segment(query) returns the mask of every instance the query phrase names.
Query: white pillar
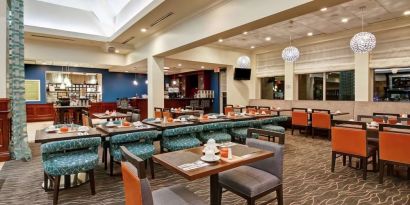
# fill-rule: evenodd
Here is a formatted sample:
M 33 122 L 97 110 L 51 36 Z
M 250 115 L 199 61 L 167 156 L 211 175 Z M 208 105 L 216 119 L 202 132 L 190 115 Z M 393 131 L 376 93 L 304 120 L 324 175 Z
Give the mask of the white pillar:
M 295 64 L 292 62 L 285 62 L 285 100 L 297 100 L 297 81 L 296 77 L 298 77 L 294 74 L 294 70 Z
M 164 64 L 164 58 L 160 57 L 148 57 L 147 61 L 148 85 L 148 117 L 154 117 L 155 113 L 154 112 L 154 107 L 159 107 L 164 108 L 164 70 L 163 72 Z
M 365 53 L 363 54 L 355 54 L 355 101 L 369 101 L 371 98 L 371 86 L 370 88 L 371 82 L 371 75 L 369 67 L 369 53 Z
M 8 61 L 8 45 L 7 18 L 8 13 L 7 10 L 7 1 L 0 1 L 0 54 L 0 98 L 7 98 L 7 81 Z

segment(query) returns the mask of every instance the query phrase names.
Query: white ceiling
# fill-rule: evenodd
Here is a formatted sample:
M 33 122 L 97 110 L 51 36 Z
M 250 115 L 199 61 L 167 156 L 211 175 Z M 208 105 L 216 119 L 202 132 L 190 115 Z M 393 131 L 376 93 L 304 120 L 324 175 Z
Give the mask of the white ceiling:
M 73 34 L 73 33 L 86 35 L 90 38 L 95 37 L 93 40 L 102 40 L 111 37 L 145 9 L 154 1 L 158 2 L 162 0 L 25 0 L 25 13 L 24 18 L 26 31 L 40 33 L 64 35 L 64 32 Z
M 291 33 L 292 39 L 297 39 L 307 37 L 307 33 L 311 32 L 315 35 L 324 34 L 328 34 L 356 28 L 361 26 L 361 11 L 359 7 L 366 6 L 364 13 L 364 19 L 365 25 L 391 19 L 401 17 L 403 17 L 403 12 L 410 9 L 410 0 L 354 0 L 329 8 L 325 11 L 318 11 L 311 13 L 292 19 L 293 23 L 291 24 L 289 20 L 264 27 L 251 31 L 246 34 L 242 34 L 226 39 L 222 42 L 216 42 L 213 44 L 245 49 L 250 49 L 253 45 L 255 48 L 269 46 L 275 44 L 279 44 L 288 42 Z M 340 22 L 342 18 L 347 18 L 349 22 L 345 23 Z M 265 40 L 266 37 L 271 37 L 270 41 Z

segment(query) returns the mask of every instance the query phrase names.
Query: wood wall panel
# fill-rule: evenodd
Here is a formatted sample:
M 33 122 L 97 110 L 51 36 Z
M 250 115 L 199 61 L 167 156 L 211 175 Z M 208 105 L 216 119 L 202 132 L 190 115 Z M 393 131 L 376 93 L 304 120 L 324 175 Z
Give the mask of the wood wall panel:
M 48 103 L 46 104 L 26 104 L 26 108 L 27 122 L 50 121 L 54 121 L 55 115 L 55 111 L 52 103 Z
M 135 108 L 139 109 L 140 119 L 142 120 L 147 118 L 148 116 L 148 100 L 146 99 L 131 99 L 130 101 L 130 105 L 134 108 Z
M 106 111 L 107 110 L 112 111 L 117 109 L 117 105 L 116 102 L 96 102 L 98 103 L 93 103 L 89 104 L 92 106 L 89 109 L 89 113 L 91 117 L 93 113 L 102 113 Z
M 0 99 L 0 162 L 9 160 L 10 158 L 9 148 L 11 125 L 10 103 L 8 99 Z

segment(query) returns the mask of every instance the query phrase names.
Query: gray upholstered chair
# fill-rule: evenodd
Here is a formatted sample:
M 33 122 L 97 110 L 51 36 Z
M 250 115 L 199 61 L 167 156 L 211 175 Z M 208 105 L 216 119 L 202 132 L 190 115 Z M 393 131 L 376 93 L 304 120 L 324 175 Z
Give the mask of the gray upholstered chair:
M 222 187 L 246 199 L 248 204 L 249 205 L 255 204 L 255 200 L 272 192 L 276 191 L 276 198 L 279 205 L 283 205 L 283 189 L 282 185 L 283 161 L 283 145 L 251 138 L 247 138 L 246 143 L 248 146 L 270 151 L 274 153 L 274 156 L 251 164 L 239 167 L 223 172 L 219 174 L 219 198 L 221 201 L 222 195 Z
M 171 205 L 175 204 L 182 205 L 204 205 L 205 203 L 197 196 L 193 193 L 188 190 L 184 187 L 180 185 L 176 185 L 169 187 L 162 188 L 154 191 L 152 191 L 148 180 L 145 174 L 144 164 L 143 160 L 134 155 L 130 152 L 123 146 L 120 147 L 123 156 L 122 159 L 124 160 L 121 164 L 122 173 L 124 186 L 125 198 L 125 204 L 128 205 L 142 204 L 143 205 Z

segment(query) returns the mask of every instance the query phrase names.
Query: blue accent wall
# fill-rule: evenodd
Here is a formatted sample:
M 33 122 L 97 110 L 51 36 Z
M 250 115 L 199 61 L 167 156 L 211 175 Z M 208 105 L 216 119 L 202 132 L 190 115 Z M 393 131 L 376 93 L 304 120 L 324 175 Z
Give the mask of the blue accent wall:
M 219 93 L 220 95 L 219 77 L 219 73 L 215 72 L 214 71 L 211 75 L 211 90 L 215 91 L 214 92 L 214 96 L 213 111 L 215 113 L 220 113 L 220 98 Z
M 110 72 L 106 69 L 85 68 L 75 67 L 71 67 L 70 71 L 74 72 L 97 73 L 102 74 L 102 81 L 103 94 L 102 98 L 103 102 L 115 102 L 117 98 L 128 97 L 133 97 L 137 94 L 140 98 L 142 94 L 147 94 L 147 86 L 145 83 L 148 77 L 144 74 L 137 74 L 138 86 L 133 85 L 133 81 L 135 77 L 135 74 L 127 73 L 120 73 Z M 26 64 L 25 67 L 25 78 L 32 80 L 40 80 L 41 92 L 41 102 L 27 102 L 30 103 L 41 104 L 46 103 L 46 92 L 45 75 L 46 71 L 61 71 L 61 66 L 37 65 L 30 65 Z

